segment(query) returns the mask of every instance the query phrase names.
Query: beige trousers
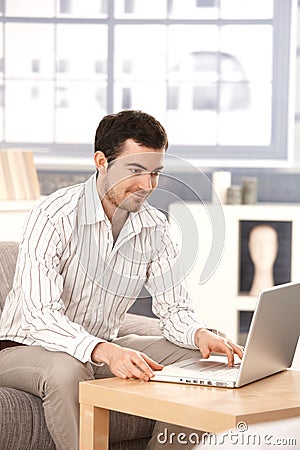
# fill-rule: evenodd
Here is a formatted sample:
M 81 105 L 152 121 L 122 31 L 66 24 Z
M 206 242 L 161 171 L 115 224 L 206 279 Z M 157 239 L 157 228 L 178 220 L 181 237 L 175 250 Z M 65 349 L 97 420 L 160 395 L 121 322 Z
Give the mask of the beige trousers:
M 34 394 L 42 399 L 47 426 L 58 450 L 78 450 L 79 422 L 79 412 L 78 385 L 80 381 L 113 376 L 107 366 L 99 367 L 88 363 L 84 364 L 65 353 L 48 351 L 39 346 L 19 346 L 0 350 L 0 385 L 19 389 Z M 143 352 L 158 362 L 166 365 L 195 355 L 195 350 L 188 350 L 175 345 L 158 336 L 146 336 L 128 335 L 114 340 L 115 343 Z M 171 432 L 179 433 L 186 430 L 175 428 L 163 423 L 157 423 L 151 440 L 148 445 L 147 450 L 182 448 L 182 444 L 178 447 L 175 443 L 168 444 L 163 437 Z M 185 445 L 184 449 L 193 448 Z

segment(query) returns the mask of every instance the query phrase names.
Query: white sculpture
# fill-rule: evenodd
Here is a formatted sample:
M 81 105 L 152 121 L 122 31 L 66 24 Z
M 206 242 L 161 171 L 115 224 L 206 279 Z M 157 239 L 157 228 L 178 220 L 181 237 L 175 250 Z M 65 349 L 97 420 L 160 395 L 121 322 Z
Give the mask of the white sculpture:
M 278 253 L 278 238 L 276 230 L 271 225 L 261 224 L 263 225 L 258 225 L 252 228 L 250 232 L 248 245 L 251 259 L 254 265 L 254 275 L 251 287 L 249 293 L 250 296 L 257 296 L 261 290 L 261 289 L 270 287 L 274 285 L 273 267 Z

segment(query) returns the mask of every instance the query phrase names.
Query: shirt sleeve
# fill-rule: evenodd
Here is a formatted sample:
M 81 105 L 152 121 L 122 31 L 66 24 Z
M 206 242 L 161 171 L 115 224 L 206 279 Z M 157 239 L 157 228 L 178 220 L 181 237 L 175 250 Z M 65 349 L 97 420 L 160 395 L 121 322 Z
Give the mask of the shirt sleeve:
M 205 323 L 197 317 L 191 299 L 188 294 L 185 284 L 185 279 L 180 260 L 180 248 L 172 239 L 170 230 L 167 220 L 163 229 L 153 234 L 155 252 L 148 270 L 148 277 L 145 286 L 151 295 L 153 312 L 160 318 L 160 328 L 166 338 L 177 345 L 188 348 L 197 348 L 194 342 L 195 331 L 200 328 L 206 328 Z
M 21 301 L 22 315 L 21 327 L 32 340 L 35 345 L 40 345 L 51 351 L 64 351 L 82 362 L 90 361 L 91 354 L 95 346 L 103 340 L 88 333 L 80 324 L 72 322 L 65 314 L 65 306 L 61 297 L 63 289 L 63 278 L 60 273 L 60 258 L 63 248 L 63 243 L 60 235 L 55 226 L 43 211 L 37 209 L 32 211 L 27 223 L 20 246 L 15 278 L 14 283 L 14 288 L 19 294 L 17 301 Z

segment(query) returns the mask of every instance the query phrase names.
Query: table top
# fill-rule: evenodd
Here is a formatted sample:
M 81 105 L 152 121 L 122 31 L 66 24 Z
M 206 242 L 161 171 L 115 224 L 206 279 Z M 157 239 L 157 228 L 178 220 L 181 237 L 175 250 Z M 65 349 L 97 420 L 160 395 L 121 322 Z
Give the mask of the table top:
M 247 424 L 300 416 L 300 372 L 288 370 L 237 389 L 209 387 L 160 382 L 142 382 L 138 380 L 122 380 L 118 378 L 112 378 L 80 382 L 80 403 L 150 418 L 188 427 L 215 433 L 234 428 L 241 420 Z

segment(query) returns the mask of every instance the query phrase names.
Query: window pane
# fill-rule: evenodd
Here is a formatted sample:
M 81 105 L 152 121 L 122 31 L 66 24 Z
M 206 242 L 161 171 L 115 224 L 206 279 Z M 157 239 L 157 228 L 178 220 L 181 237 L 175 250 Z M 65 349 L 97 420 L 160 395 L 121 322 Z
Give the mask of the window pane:
M 5 15 L 8 16 L 33 17 L 53 17 L 55 9 L 55 0 L 28 0 L 24 1 L 20 0 L 6 0 Z
M 218 27 L 213 25 L 198 25 L 194 26 L 180 25 L 174 25 L 169 27 L 168 32 L 168 77 L 172 80 L 195 80 L 204 79 L 209 81 L 218 79 L 218 69 L 215 56 L 218 51 Z
M 54 106 L 53 83 L 42 81 L 36 81 L 32 82 L 26 81 L 7 81 L 5 88 L 5 137 L 7 142 L 53 142 L 53 116 Z
M 54 50 L 54 25 L 47 24 L 9 23 L 5 25 L 5 53 L 6 57 L 5 66 L 6 77 L 23 78 L 52 78 L 54 74 L 53 54 Z
M 116 18 L 148 18 L 153 19 L 162 18 L 166 18 L 167 0 L 119 0 L 115 2 L 115 9 L 114 14 Z
M 99 17 L 103 18 L 107 16 L 108 7 L 108 3 L 110 0 L 56 0 L 57 6 L 57 17 L 67 17 L 92 18 Z
M 219 0 L 170 0 L 170 8 L 169 17 L 173 19 L 217 19 L 219 14 L 218 5 Z
M 216 145 L 217 131 L 217 115 L 215 111 L 199 111 L 194 110 L 184 111 L 169 111 L 167 113 L 167 128 L 169 140 L 173 145 Z
M 250 109 L 225 111 L 220 113 L 218 128 L 218 144 L 223 145 L 239 145 L 243 146 L 260 145 L 270 145 L 271 140 L 272 98 L 272 84 L 250 83 L 251 99 Z
M 88 143 L 93 142 L 95 130 L 101 118 L 107 114 L 106 101 L 106 91 L 107 87 L 106 83 L 100 82 L 59 82 L 56 88 L 56 110 L 55 133 L 55 141 L 59 143 L 67 142 L 74 143 Z
M 218 107 L 219 111 L 240 111 L 251 108 L 251 95 L 252 97 L 251 89 L 251 85 L 247 82 L 239 82 L 235 83 L 225 82 L 224 83 L 220 83 L 219 92 L 220 97 L 219 98 Z
M 270 100 L 272 69 L 272 29 L 269 25 L 225 26 L 219 30 L 216 26 L 211 25 L 193 27 L 176 25 L 169 28 L 170 49 L 168 53 L 170 66 L 168 75 L 169 81 L 167 95 L 168 121 L 174 120 L 174 124 L 169 122 L 169 129 L 172 130 L 173 144 L 212 145 L 269 145 L 271 132 L 271 109 Z M 239 133 L 233 131 L 235 123 L 238 123 Z M 201 136 L 196 134 L 201 122 Z M 269 94 L 263 95 L 261 85 Z M 184 123 L 184 127 L 179 125 Z
M 176 110 L 184 114 L 192 112 L 194 110 L 217 110 L 219 102 L 218 95 L 218 87 L 217 83 L 199 82 L 193 83 L 179 83 L 175 84 L 171 83 L 168 87 L 168 101 L 169 109 Z
M 139 82 L 129 83 L 115 82 L 115 95 L 114 110 L 116 111 L 124 109 L 141 109 L 157 117 L 165 117 L 166 93 L 166 87 L 165 83 L 155 82 L 148 81 L 150 82 Z
M 221 28 L 220 33 L 221 50 L 227 57 L 227 63 L 225 60 L 223 69 L 227 69 L 227 73 L 236 74 L 238 80 L 246 79 L 251 81 L 258 80 L 270 81 L 272 78 L 272 61 L 273 57 L 272 44 L 272 27 L 268 25 L 253 25 L 241 26 L 237 25 L 235 26 L 225 26 Z M 230 61 L 228 57 L 230 54 Z
M 268 19 L 273 17 L 273 6 L 274 0 L 220 0 L 220 4 L 221 18 L 226 19 Z
M 115 79 L 142 80 L 150 79 L 159 80 L 165 79 L 166 73 L 166 27 L 158 25 L 134 25 L 116 26 L 115 35 L 115 52 L 114 56 L 115 72 Z
M 65 25 L 57 25 L 57 59 L 56 70 L 58 79 L 84 79 L 88 78 L 107 79 L 107 29 L 106 25 L 97 25 L 91 24 L 87 25 L 67 24 Z
M 210 25 L 191 26 L 183 25 L 169 26 L 169 46 L 168 96 L 167 100 L 168 108 L 167 116 L 168 120 L 168 130 L 171 142 L 175 145 L 215 145 L 217 137 L 217 113 L 219 102 L 218 82 L 219 78 L 218 26 Z M 199 126 L 202 132 L 199 133 Z

